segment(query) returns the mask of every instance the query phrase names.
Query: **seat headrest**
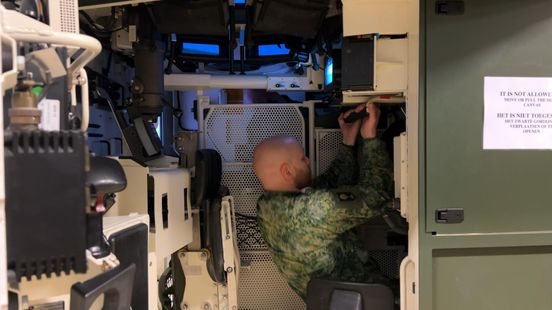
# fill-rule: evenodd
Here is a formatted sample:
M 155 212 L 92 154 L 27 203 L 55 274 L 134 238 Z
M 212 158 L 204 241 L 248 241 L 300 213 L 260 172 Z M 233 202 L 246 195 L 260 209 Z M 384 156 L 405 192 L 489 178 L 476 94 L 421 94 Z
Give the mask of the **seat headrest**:
M 126 177 L 123 169 L 119 162 L 113 159 L 105 157 L 90 157 L 90 170 L 87 175 L 86 183 L 90 187 L 92 194 L 103 193 L 114 193 L 119 192 L 125 189 L 127 185 Z
M 192 185 L 192 191 L 194 192 L 192 204 L 195 205 L 199 204 L 204 200 L 208 200 L 212 199 L 218 195 L 219 189 L 221 184 L 222 170 L 222 161 L 221 157 L 217 151 L 210 149 L 201 149 L 196 152 L 195 175 Z

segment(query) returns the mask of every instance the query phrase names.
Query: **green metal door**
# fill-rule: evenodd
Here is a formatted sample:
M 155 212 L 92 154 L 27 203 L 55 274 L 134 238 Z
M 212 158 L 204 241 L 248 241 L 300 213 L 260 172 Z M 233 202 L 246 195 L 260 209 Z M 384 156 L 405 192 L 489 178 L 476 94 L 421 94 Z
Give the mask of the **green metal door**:
M 425 110 L 425 179 L 426 233 L 451 234 L 552 231 L 552 151 L 523 151 L 517 150 L 499 151 L 483 150 L 484 76 L 524 77 L 552 77 L 552 0 L 466 0 L 464 13 L 460 15 L 440 15 L 436 13 L 436 3 L 445 1 L 426 1 L 425 6 L 425 63 L 425 89 L 426 93 Z M 461 208 L 464 212 L 464 222 L 455 224 L 437 223 L 435 217 L 438 209 Z

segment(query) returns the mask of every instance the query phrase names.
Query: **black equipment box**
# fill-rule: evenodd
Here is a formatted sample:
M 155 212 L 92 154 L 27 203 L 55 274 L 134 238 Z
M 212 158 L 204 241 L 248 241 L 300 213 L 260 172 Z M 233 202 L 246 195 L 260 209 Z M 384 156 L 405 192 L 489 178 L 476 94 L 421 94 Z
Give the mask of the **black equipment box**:
M 375 54 L 375 40 L 370 37 L 358 36 L 360 37 L 344 37 L 343 40 L 341 59 L 341 87 L 343 91 L 349 90 L 356 91 L 374 90 Z
M 87 206 L 86 175 L 86 142 L 84 133 L 77 131 L 48 132 L 40 131 L 15 131 L 7 130 L 5 135 L 6 219 L 8 269 L 13 270 L 19 281 L 22 275 L 30 279 L 33 274 L 39 278 L 45 273 L 48 277 L 53 273 L 59 275 L 62 271 L 68 273 L 72 270 L 78 273 L 86 273 L 86 210 Z

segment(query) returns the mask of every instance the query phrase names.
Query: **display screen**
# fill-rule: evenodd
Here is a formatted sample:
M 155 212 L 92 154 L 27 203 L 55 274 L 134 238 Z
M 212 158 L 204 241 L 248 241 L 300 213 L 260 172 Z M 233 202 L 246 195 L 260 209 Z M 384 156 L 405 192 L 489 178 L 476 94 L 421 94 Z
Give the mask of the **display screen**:
M 237 4 L 241 4 L 239 5 L 246 4 L 247 1 L 245 0 L 235 0 L 234 3 Z
M 157 119 L 156 123 L 152 124 L 153 125 L 158 136 L 160 139 L 162 136 L 162 118 L 160 115 Z
M 182 45 L 182 53 L 185 54 L 195 55 L 210 56 L 220 56 L 220 46 L 216 44 L 193 43 L 189 42 L 183 42 Z
M 275 44 L 272 44 L 268 45 L 259 45 L 258 48 L 258 56 L 260 57 L 281 56 L 288 56 L 290 53 L 290 49 L 286 48 L 285 45 L 281 44 L 282 45 Z
M 325 85 L 327 86 L 333 83 L 333 59 L 330 57 L 328 57 L 326 61 L 325 72 Z

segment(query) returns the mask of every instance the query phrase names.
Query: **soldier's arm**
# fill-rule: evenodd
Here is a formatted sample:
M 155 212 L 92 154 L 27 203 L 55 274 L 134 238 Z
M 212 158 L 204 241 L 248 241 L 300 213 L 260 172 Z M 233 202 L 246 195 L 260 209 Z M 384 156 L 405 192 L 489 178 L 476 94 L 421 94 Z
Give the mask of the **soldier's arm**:
M 324 188 L 329 189 L 344 185 L 351 185 L 354 183 L 357 165 L 354 154 L 354 147 L 342 143 L 339 146 L 338 154 L 327 170 L 313 181 L 313 188 L 320 189 Z
M 393 178 L 392 179 L 391 161 L 381 140 L 374 138 L 370 139 L 365 139 L 361 151 L 362 157 L 359 161 L 360 168 L 358 185 L 354 186 L 340 187 L 326 192 L 323 199 L 326 209 L 328 228 L 340 233 L 350 229 L 365 222 L 369 219 L 382 213 L 385 205 L 392 200 Z
M 393 184 L 393 176 L 391 159 L 385 148 L 383 141 L 377 138 L 369 138 L 363 140 L 361 155 L 359 159 L 359 176 L 357 186 L 360 192 L 365 192 L 364 197 L 371 196 L 375 194 L 382 196 L 380 200 L 389 200 L 392 198 Z

